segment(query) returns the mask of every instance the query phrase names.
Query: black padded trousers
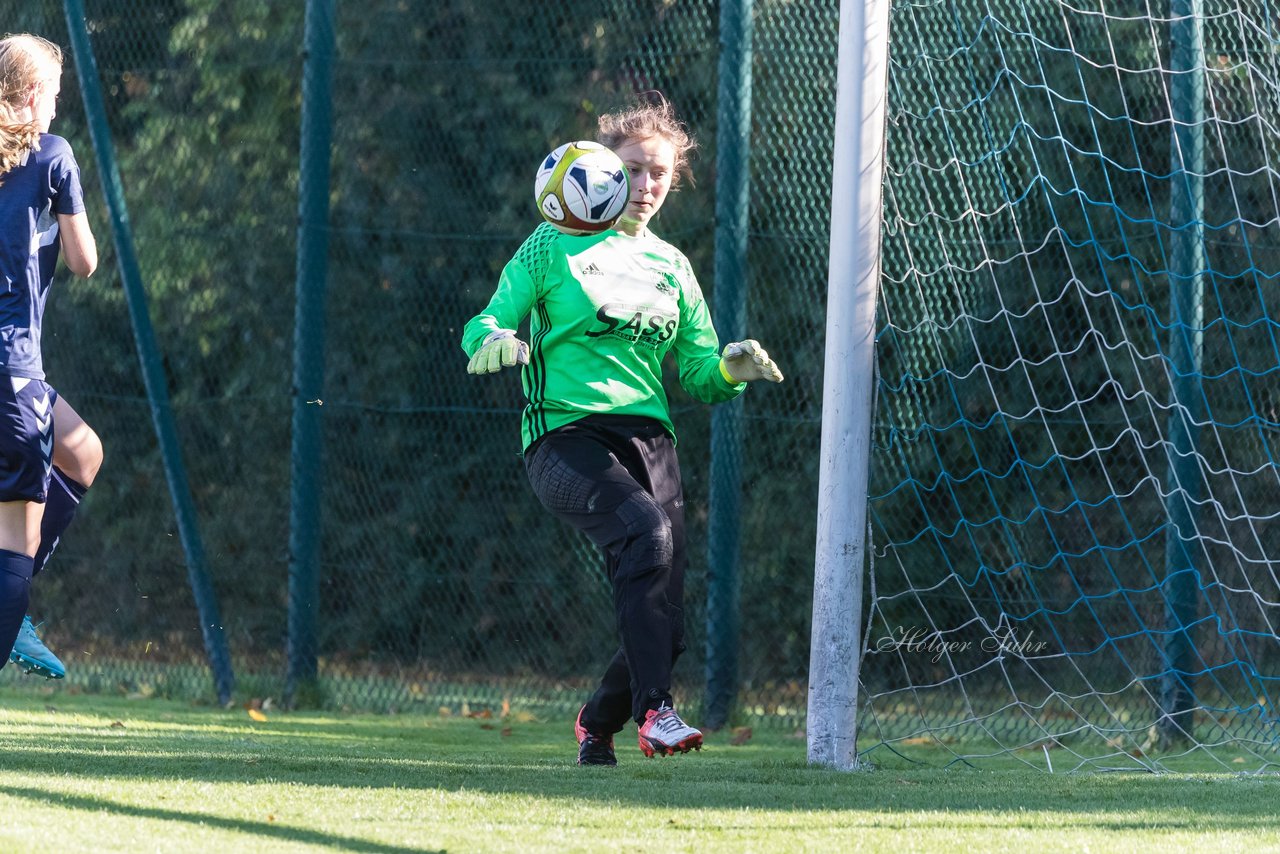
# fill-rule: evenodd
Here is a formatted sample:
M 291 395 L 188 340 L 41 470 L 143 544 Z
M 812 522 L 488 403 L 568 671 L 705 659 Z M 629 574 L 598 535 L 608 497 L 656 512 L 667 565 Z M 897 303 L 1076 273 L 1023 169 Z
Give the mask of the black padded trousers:
M 686 565 L 683 498 L 679 467 L 673 441 L 660 422 L 634 416 L 589 416 L 554 430 L 539 439 L 527 452 L 524 463 L 535 494 L 552 513 L 586 535 L 603 552 L 612 587 L 617 628 L 621 643 L 582 715 L 582 724 L 591 731 L 607 735 L 621 730 L 629 716 L 642 724 L 647 710 L 670 704 L 672 664 L 684 649 L 683 587 Z

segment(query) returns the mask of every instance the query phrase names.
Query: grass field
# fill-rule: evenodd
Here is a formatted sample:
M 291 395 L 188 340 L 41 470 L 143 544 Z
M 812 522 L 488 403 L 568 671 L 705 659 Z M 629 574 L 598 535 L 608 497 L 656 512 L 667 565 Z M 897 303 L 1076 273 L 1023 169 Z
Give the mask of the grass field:
M 504 718 L 348 715 L 267 711 L 256 719 L 244 708 L 225 710 L 161 700 L 0 690 L 0 851 L 450 851 L 784 851 L 919 850 L 1123 851 L 1144 850 L 1255 851 L 1280 849 L 1280 777 L 1239 775 L 1059 774 L 1012 770 L 881 770 L 848 774 L 806 767 L 804 738 L 784 733 L 715 733 L 701 754 L 645 760 L 635 747 L 633 729 L 621 735 L 618 768 L 576 768 L 570 722 L 513 713 Z

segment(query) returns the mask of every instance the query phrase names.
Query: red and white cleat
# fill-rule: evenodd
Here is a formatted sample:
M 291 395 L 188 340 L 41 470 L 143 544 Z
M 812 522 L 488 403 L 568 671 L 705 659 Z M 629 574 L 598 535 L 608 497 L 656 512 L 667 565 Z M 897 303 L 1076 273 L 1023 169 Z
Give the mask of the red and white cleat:
M 656 754 L 673 755 L 677 752 L 687 753 L 690 749 L 701 750 L 703 736 L 700 731 L 687 725 L 671 707 L 665 706 L 646 712 L 646 720 L 639 730 L 639 747 L 646 757 L 651 757 Z

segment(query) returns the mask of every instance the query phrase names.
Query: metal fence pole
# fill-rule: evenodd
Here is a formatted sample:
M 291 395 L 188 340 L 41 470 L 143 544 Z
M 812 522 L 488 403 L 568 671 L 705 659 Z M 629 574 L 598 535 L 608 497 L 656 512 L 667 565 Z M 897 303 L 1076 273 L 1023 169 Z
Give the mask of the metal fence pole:
M 172 414 L 168 389 L 135 250 L 118 166 L 108 124 L 96 60 L 90 43 L 82 0 L 65 0 L 64 8 L 89 129 L 110 218 L 118 266 L 125 293 L 141 367 L 181 541 L 187 561 L 188 575 L 200 618 L 202 635 L 219 702 L 225 705 L 230 702 L 234 686 L 234 677 L 215 593 L 209 575 L 192 496 Z
M 322 426 L 329 201 L 332 125 L 332 85 L 335 44 L 334 24 L 336 0 L 307 0 L 305 16 L 296 283 L 289 559 L 288 669 L 284 699 L 287 705 L 312 704 L 318 697 L 318 669 L 317 612 L 319 605 L 319 565 L 321 540 Z
M 1173 122 L 1169 281 L 1172 322 L 1168 337 L 1173 407 L 1169 410 L 1167 431 L 1171 447 L 1167 506 L 1166 563 L 1166 669 L 1161 678 L 1161 704 L 1164 715 L 1157 726 L 1162 740 L 1185 741 L 1192 733 L 1195 698 L 1193 674 L 1197 656 L 1192 630 L 1197 614 L 1200 589 L 1195 511 L 1203 483 L 1198 461 L 1198 422 L 1204 419 L 1200 378 L 1202 373 L 1205 257 L 1204 236 L 1204 161 L 1205 58 L 1200 19 L 1201 0 L 1171 0 L 1170 99 Z
M 720 43 L 717 142 L 714 322 L 720 336 L 742 336 L 746 325 L 747 255 L 748 248 L 752 64 L 752 0 L 724 0 L 720 10 Z M 710 729 L 722 728 L 728 721 L 737 695 L 740 593 L 740 519 L 742 507 L 742 399 L 738 399 L 713 408 L 711 420 L 711 453 L 708 534 L 708 567 L 705 726 Z

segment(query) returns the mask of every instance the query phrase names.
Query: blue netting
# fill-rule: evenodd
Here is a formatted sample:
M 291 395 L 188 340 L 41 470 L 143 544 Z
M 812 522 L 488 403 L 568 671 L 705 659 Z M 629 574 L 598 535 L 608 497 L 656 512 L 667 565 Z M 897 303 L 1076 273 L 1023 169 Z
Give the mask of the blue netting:
M 864 672 L 864 741 L 873 759 L 918 738 L 949 744 L 958 757 L 1033 748 L 1030 760 L 1044 766 L 1043 748 L 1070 750 L 1073 762 L 1156 767 L 1201 748 L 1228 763 L 1219 746 L 1259 767 L 1274 761 L 1278 615 L 1276 470 L 1277 308 L 1276 120 L 1280 117 L 1272 12 L 1266 4 L 1206 2 L 1124 12 L 1095 3 L 901 3 L 893 9 L 883 291 L 878 338 L 880 378 L 871 501 L 876 563 Z

